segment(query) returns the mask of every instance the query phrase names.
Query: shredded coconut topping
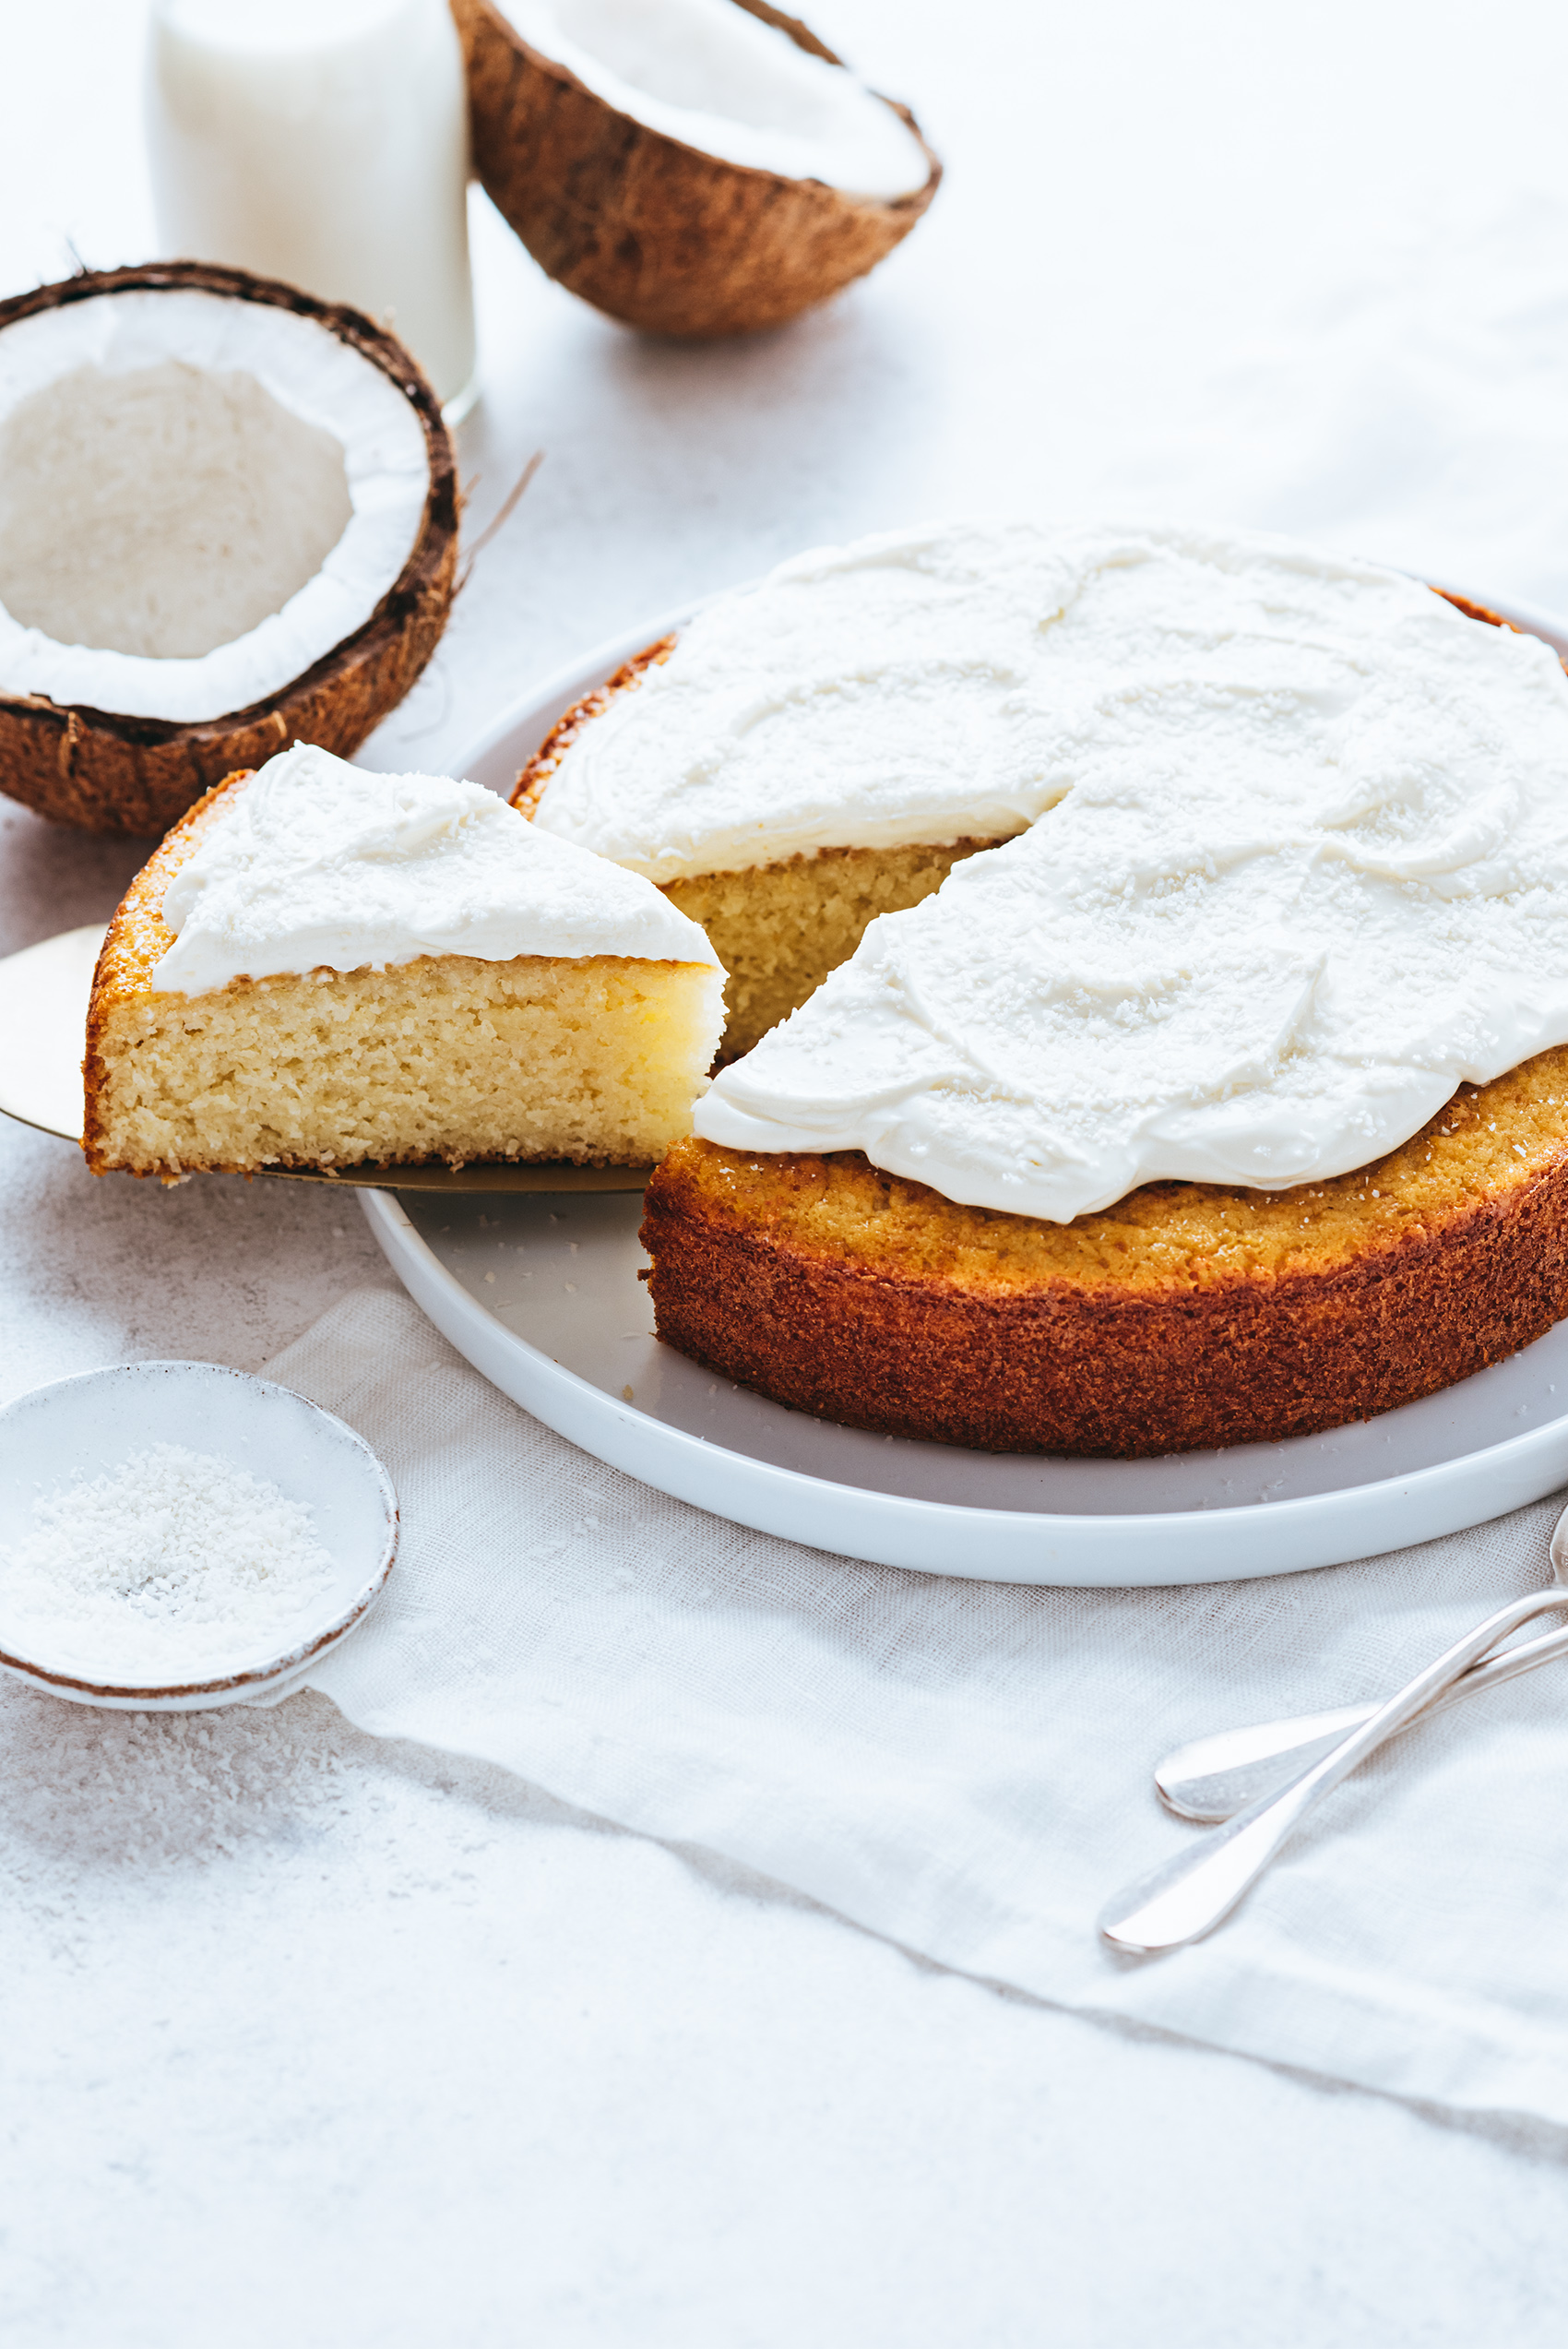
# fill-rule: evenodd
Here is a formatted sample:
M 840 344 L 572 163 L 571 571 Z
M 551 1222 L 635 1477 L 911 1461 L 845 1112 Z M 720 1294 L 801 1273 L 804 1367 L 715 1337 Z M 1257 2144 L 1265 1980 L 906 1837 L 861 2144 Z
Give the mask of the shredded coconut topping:
M 53 1490 L 33 1503 L 36 1530 L 14 1546 L 0 1547 L 0 1637 L 25 1646 L 30 1660 L 116 1680 L 185 1680 L 208 1676 L 287 1649 L 328 1592 L 333 1561 L 315 1533 L 310 1508 L 228 1460 L 161 1442 L 129 1455 L 113 1471 Z
M 212 825 L 164 892 L 161 912 L 176 941 L 157 964 L 150 984 L 160 992 L 197 994 L 219 989 L 238 977 L 388 967 L 439 954 L 503 961 L 528 954 L 568 959 L 604 956 L 719 965 L 707 934 L 644 879 L 536 827 L 495 794 L 470 781 L 415 774 L 384 776 L 358 769 L 315 745 L 298 744 L 267 762 Z

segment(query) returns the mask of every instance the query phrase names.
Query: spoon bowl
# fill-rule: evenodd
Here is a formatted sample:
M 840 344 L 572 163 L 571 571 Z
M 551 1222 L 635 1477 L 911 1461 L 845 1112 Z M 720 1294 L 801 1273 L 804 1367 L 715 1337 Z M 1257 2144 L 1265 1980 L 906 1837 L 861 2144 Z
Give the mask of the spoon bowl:
M 1260 1798 L 1203 1840 L 1122 1890 L 1100 1914 L 1100 1935 L 1123 1954 L 1150 1956 L 1180 1948 L 1206 1936 L 1229 1914 L 1313 1809 L 1374 1750 L 1433 1705 L 1460 1676 L 1515 1630 L 1542 1615 L 1568 1612 L 1568 1586 L 1558 1583 L 1514 1601 L 1476 1627 L 1278 1793 Z
M 1376 1703 L 1361 1703 L 1322 1712 L 1253 1724 L 1194 1739 L 1168 1753 L 1155 1768 L 1155 1785 L 1164 1806 L 1176 1816 L 1202 1824 L 1219 1824 L 1288 1784 L 1296 1775 L 1327 1754 L 1347 1735 L 1370 1721 L 1379 1709 Z M 1426 1720 L 1459 1702 L 1568 1654 L 1568 1628 L 1503 1650 L 1472 1665 L 1413 1718 Z M 1568 1586 L 1568 1510 L 1563 1511 L 1553 1529 L 1549 1550 L 1556 1583 Z

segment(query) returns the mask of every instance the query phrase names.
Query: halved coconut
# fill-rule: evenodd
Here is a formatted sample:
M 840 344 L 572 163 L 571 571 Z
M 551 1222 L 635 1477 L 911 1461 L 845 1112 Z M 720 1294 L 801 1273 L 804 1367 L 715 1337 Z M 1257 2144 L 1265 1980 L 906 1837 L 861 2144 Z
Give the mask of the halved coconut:
M 348 756 L 407 692 L 438 641 L 452 599 L 458 532 L 456 462 L 434 394 L 402 346 L 359 314 L 232 268 L 173 263 L 84 275 L 0 303 L 0 789 L 52 817 L 100 831 L 160 832 L 226 773 L 259 764 L 297 735 Z
M 758 0 L 452 0 L 468 62 L 475 167 L 491 198 L 549 274 L 614 317 L 652 332 L 702 340 L 779 325 L 869 270 L 906 235 L 932 199 L 942 169 L 907 109 L 867 89 L 803 24 Z

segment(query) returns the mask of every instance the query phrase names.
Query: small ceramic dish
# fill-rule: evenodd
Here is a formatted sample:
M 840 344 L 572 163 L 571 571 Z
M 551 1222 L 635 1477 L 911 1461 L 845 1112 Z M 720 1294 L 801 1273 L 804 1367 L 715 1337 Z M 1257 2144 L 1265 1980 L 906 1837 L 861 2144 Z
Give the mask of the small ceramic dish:
M 237 1631 L 234 1651 L 215 1670 L 209 1653 L 187 1678 L 172 1674 L 156 1686 L 112 1675 L 43 1642 L 36 1628 L 8 1616 L 0 1570 L 0 1668 L 72 1701 L 129 1710 L 168 1711 L 208 1709 L 280 1693 L 346 1637 L 364 1617 L 387 1580 L 398 1543 L 397 1497 L 386 1470 L 361 1437 L 342 1421 L 288 1389 L 226 1367 L 202 1362 L 154 1361 L 87 1372 L 30 1391 L 0 1411 L 0 1554 L 34 1531 L 37 1497 L 68 1485 L 76 1473 L 92 1477 L 115 1471 L 132 1453 L 166 1442 L 230 1461 L 310 1508 L 315 1534 L 332 1559 L 332 1582 L 290 1628 L 287 1647 L 279 1651 L 275 1628 L 261 1646 Z

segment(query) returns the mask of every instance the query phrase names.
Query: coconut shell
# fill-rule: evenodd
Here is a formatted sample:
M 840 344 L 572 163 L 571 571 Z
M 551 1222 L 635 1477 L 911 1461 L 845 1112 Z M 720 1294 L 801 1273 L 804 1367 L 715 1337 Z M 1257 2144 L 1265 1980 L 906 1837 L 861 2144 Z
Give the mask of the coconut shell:
M 779 326 L 873 268 L 912 229 L 936 192 L 943 170 L 907 108 L 885 100 L 914 134 L 930 161 L 929 176 L 920 191 L 890 201 L 866 197 L 712 157 L 620 113 L 564 67 L 528 45 L 491 0 L 451 0 L 467 62 L 475 169 L 492 200 L 547 273 L 609 315 L 633 327 L 670 337 L 707 340 Z M 815 56 L 841 63 L 803 24 L 756 0 L 733 0 Z
M 0 692 L 0 790 L 51 818 L 93 831 L 160 834 L 209 789 L 236 769 L 255 767 L 299 737 L 347 757 L 405 697 L 441 638 L 455 591 L 459 499 L 455 456 L 434 392 L 403 345 L 359 313 L 242 270 L 192 262 L 172 262 L 79 275 L 0 303 L 0 329 L 40 311 L 122 291 L 179 289 L 269 304 L 315 320 L 393 378 L 420 418 L 429 457 L 430 483 L 418 534 L 399 577 L 366 621 L 274 697 L 212 720 L 186 723 L 137 717 Z

